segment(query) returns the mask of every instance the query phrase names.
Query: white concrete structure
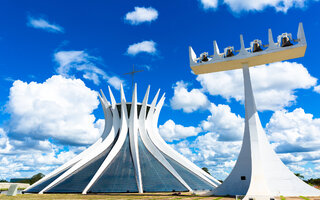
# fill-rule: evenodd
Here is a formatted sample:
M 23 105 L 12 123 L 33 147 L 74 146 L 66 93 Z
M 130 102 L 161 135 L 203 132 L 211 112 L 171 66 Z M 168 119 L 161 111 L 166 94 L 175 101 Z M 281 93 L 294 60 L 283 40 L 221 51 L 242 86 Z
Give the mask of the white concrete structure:
M 7 196 L 16 196 L 17 195 L 18 185 L 19 184 L 11 184 L 9 188 L 8 187 Z
M 121 87 L 121 103 L 116 103 L 113 95 L 109 87 L 111 105 L 102 92 L 99 96 L 103 109 L 105 117 L 105 128 L 103 133 L 96 143 L 95 143 L 86 150 L 39 181 L 26 189 L 25 193 L 80 193 L 85 194 L 89 193 L 122 192 L 136 192 L 181 191 L 208 190 L 213 190 L 221 183 L 171 148 L 161 137 L 158 132 L 157 123 L 159 115 L 165 99 L 164 94 L 157 104 L 159 90 L 151 104 L 148 104 L 149 86 L 142 103 L 137 103 L 137 89 L 135 84 L 131 103 L 127 103 L 122 86 Z
M 298 30 L 297 40 L 289 40 L 295 44 L 281 45 L 282 36 L 287 37 L 288 33 L 281 35 L 278 39 L 278 43 L 274 43 L 271 31 L 269 28 L 269 45 L 264 46 L 269 48 L 263 50 L 262 48 L 258 51 L 253 52 L 253 48 L 254 43 L 252 43 L 251 48 L 245 48 L 242 36 L 240 36 L 241 44 L 241 48 L 236 55 L 227 52 L 220 54 L 216 42 L 214 42 L 214 55 L 210 59 L 197 58 L 191 47 L 189 49 L 191 67 L 196 74 L 200 74 L 242 68 L 243 70 L 245 101 L 245 127 L 242 146 L 240 153 L 235 166 L 230 174 L 222 184 L 211 193 L 214 195 L 245 195 L 245 199 L 251 198 L 256 199 L 269 199 L 275 196 L 320 196 L 320 190 L 308 185 L 292 173 L 282 162 L 276 154 L 269 143 L 259 118 L 256 107 L 250 79 L 249 67 L 258 65 L 300 57 L 303 57 L 307 46 L 302 24 L 300 22 Z M 232 56 L 227 58 L 227 53 Z M 282 42 L 287 41 L 284 38 Z

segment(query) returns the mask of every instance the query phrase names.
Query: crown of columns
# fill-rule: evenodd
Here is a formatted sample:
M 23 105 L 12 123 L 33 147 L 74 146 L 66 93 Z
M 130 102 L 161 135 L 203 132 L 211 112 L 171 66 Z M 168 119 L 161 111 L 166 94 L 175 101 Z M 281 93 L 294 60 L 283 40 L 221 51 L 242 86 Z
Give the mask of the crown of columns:
M 104 112 L 105 120 L 105 128 L 99 140 L 83 152 L 42 179 L 27 189 L 25 192 L 36 193 L 66 193 L 73 192 L 85 194 L 91 192 L 95 193 L 104 192 L 138 192 L 179 191 L 212 190 L 221 183 L 208 174 L 177 152 L 165 142 L 159 133 L 157 126 L 159 115 L 165 99 L 164 93 L 158 102 L 160 90 L 158 90 L 150 105 L 148 102 L 150 86 L 147 89 L 142 103 L 137 103 L 137 87 L 135 84 L 132 96 L 132 102 L 127 102 L 122 85 L 120 88 L 121 100 L 120 104 L 116 102 L 113 94 L 109 86 L 110 102 L 101 90 L 99 97 Z

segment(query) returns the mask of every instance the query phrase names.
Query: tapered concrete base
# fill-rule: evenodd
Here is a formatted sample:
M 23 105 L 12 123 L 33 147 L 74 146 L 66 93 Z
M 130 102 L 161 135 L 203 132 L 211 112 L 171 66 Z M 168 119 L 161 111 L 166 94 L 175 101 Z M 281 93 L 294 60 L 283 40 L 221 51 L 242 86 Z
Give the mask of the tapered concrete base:
M 225 181 L 210 194 L 221 196 L 228 195 L 245 195 L 245 199 L 251 198 L 258 199 L 270 199 L 270 197 L 279 196 L 320 196 L 320 190 L 308 185 L 292 173 L 283 163 L 276 154 L 268 141 L 264 130 L 262 126 L 257 112 L 252 89 L 248 65 L 244 64 L 243 67 L 243 71 L 245 94 L 245 128 L 242 147 L 236 164 L 232 171 Z

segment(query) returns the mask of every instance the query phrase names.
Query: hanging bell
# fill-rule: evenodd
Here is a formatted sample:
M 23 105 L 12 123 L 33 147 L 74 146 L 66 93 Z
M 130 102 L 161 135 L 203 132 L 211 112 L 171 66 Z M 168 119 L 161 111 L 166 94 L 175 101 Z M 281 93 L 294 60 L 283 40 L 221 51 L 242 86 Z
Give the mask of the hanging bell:
M 262 43 L 261 40 L 255 39 L 257 40 L 255 40 L 250 43 L 251 49 L 251 51 L 252 53 L 261 51 L 264 50 L 260 47 L 262 47 Z
M 258 43 L 254 43 L 253 48 L 253 52 L 257 52 L 262 51 L 261 47 Z
M 226 48 L 225 49 L 225 57 L 230 57 L 234 56 L 233 49 L 233 47 L 228 47 Z
M 254 43 L 253 46 L 253 52 L 257 52 L 262 51 L 262 49 L 259 43 Z
M 291 45 L 293 45 L 290 41 L 289 37 L 287 36 L 285 36 L 281 38 L 281 47 L 293 46 Z
M 200 62 L 207 62 L 209 60 L 208 57 L 208 52 L 203 52 L 205 53 L 200 54 L 201 60 Z
M 278 45 L 281 47 L 285 47 L 294 45 L 290 42 L 292 41 L 292 37 L 291 33 L 282 33 L 282 34 L 278 36 Z

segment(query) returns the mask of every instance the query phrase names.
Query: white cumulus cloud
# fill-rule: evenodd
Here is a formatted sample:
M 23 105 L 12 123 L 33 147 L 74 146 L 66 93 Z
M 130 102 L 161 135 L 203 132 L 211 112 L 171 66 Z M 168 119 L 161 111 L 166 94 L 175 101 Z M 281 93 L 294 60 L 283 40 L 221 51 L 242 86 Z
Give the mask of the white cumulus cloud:
M 224 0 L 224 3 L 228 5 L 231 9 L 231 10 L 235 12 L 248 11 L 260 11 L 268 7 L 273 7 L 276 11 L 287 12 L 287 10 L 293 7 L 298 8 L 302 8 L 306 6 L 307 0 Z
M 50 23 L 46 20 L 42 18 L 36 18 L 29 16 L 28 19 L 27 25 L 34 28 L 38 29 L 42 29 L 47 31 L 50 32 L 59 33 L 63 33 L 64 31 L 64 30 L 61 26 L 54 24 Z
M 134 56 L 140 53 L 145 52 L 143 53 L 155 54 L 156 52 L 156 43 L 154 41 L 150 40 L 151 41 L 145 41 L 138 43 L 133 44 L 129 46 L 127 50 L 127 54 L 130 55 Z
M 210 104 L 208 100 L 206 95 L 202 93 L 199 89 L 193 89 L 190 91 L 187 90 L 187 84 L 182 81 L 178 81 L 174 87 L 174 95 L 170 101 L 171 107 L 174 109 L 181 109 L 185 112 L 189 113 L 199 109 L 203 109 L 208 108 L 209 104 Z
M 49 151 L 45 152 L 41 151 L 32 151 L 28 150 L 17 152 L 16 151 L 12 154 L 0 154 L 0 179 L 7 179 L 21 177 L 30 177 L 40 172 L 46 174 L 50 172 L 59 166 L 63 164 L 69 160 L 76 155 L 72 150 L 66 151 L 61 151 L 62 147 L 58 148 L 54 147 Z
M 41 83 L 32 82 L 28 83 L 19 80 L 14 82 L 10 90 L 9 101 L 7 105 L 7 109 L 11 116 L 10 123 L 10 130 L 11 134 L 18 138 L 24 137 L 36 140 L 45 140 L 50 138 L 59 142 L 69 144 L 91 144 L 99 137 L 101 133 L 95 124 L 96 119 L 92 112 L 97 108 L 99 103 L 96 92 L 86 87 L 84 83 L 79 79 L 68 79 L 58 75 L 52 77 Z M 47 144 L 43 143 L 42 146 Z
M 116 76 L 110 76 L 104 71 L 101 68 L 97 67 L 97 64 L 101 63 L 101 59 L 93 56 L 90 56 L 87 52 L 83 51 L 59 51 L 54 54 L 54 59 L 59 65 L 56 70 L 58 74 L 68 77 L 72 74 L 78 72 L 82 72 L 85 79 L 90 80 L 94 82 L 94 84 L 99 85 L 101 81 L 101 79 L 106 81 L 115 88 L 119 90 L 120 89 L 120 85 L 124 81 Z
M 205 8 L 205 10 L 210 9 L 217 8 L 218 4 L 218 0 L 200 0 L 200 2 L 204 10 Z
M 211 103 L 209 110 L 211 114 L 204 120 L 199 123 L 197 127 L 200 128 L 200 133 L 196 134 L 196 138 L 181 139 L 179 142 L 172 145 L 175 149 L 194 162 L 199 166 L 204 167 L 208 167 L 211 173 L 217 178 L 223 180 L 231 170 L 234 165 L 240 151 L 244 129 L 244 118 L 231 112 L 229 105 L 216 105 Z M 311 164 L 316 165 L 320 164 L 320 142 L 319 138 L 320 126 L 320 119 L 315 117 L 311 114 L 305 113 L 302 108 L 298 108 L 291 112 L 284 110 L 276 111 L 272 116 L 269 122 L 266 126 L 266 132 L 270 141 L 272 146 L 278 154 L 282 161 L 295 172 L 303 170 L 303 174 L 306 178 L 310 178 L 320 174 L 320 170 L 306 167 Z M 172 128 L 175 122 L 170 122 Z
M 306 68 L 301 64 L 293 62 L 279 62 L 267 65 L 257 66 L 259 67 L 250 68 L 251 79 L 256 101 L 257 107 L 260 111 L 265 110 L 278 110 L 294 103 L 297 97 L 294 93 L 296 89 L 308 89 L 316 85 L 317 79 L 311 76 Z M 243 80 L 242 70 L 232 70 L 228 71 L 201 75 L 196 78 L 201 84 L 204 89 L 212 95 L 220 95 L 225 98 L 228 99 L 234 98 L 235 100 L 243 102 L 244 101 Z
M 218 105 L 218 106 L 213 103 L 210 104 L 209 110 L 212 114 L 208 116 L 206 120 L 202 121 L 201 124 L 202 129 L 209 132 L 213 132 L 218 134 L 217 140 L 222 141 L 238 141 L 242 140 L 243 133 L 244 129 L 244 120 L 242 117 L 231 112 L 231 108 L 227 105 Z
M 206 120 L 200 121 L 197 127 L 199 133 L 195 133 L 190 136 L 198 136 L 195 138 L 190 138 L 186 139 L 185 132 L 178 134 L 183 136 L 180 141 L 172 146 L 186 157 L 194 162 L 199 166 L 209 168 L 211 173 L 216 177 L 223 180 L 231 170 L 234 165 L 240 150 L 242 138 L 244 130 L 244 119 L 232 112 L 228 105 L 216 105 L 212 102 L 209 106 L 210 115 L 209 115 Z M 177 132 L 174 131 L 175 123 L 169 119 L 163 126 L 167 125 L 162 134 L 162 126 L 159 127 L 161 135 L 165 138 L 168 136 L 177 137 Z M 166 140 L 171 142 L 171 138 Z
M 320 85 L 318 85 L 314 87 L 314 91 L 318 93 L 320 93 Z
M 34 136 L 33 138 L 29 137 L 14 137 L 14 134 L 7 135 L 7 133 L 0 127 L 0 179 L 7 179 L 21 177 L 30 177 L 39 172 L 46 174 L 62 164 L 63 164 L 79 153 L 78 149 L 81 149 L 77 146 L 69 146 L 68 150 L 66 150 L 64 145 L 60 144 L 56 145 L 51 142 L 47 139 L 41 139 Z
M 320 1 L 318 0 L 198 0 L 203 10 L 215 9 L 216 8 L 220 5 L 224 4 L 228 6 L 232 12 L 236 13 L 258 11 L 262 11 L 268 8 L 273 8 L 275 11 L 280 12 L 286 13 L 289 9 L 293 8 L 297 8 L 302 9 L 307 7 L 309 2 L 314 1 Z
M 146 22 L 151 22 L 157 19 L 158 17 L 158 11 L 155 9 L 151 7 L 146 8 L 144 7 L 136 7 L 135 6 L 134 11 L 126 13 L 125 20 L 131 24 L 133 25 L 137 25 Z
M 4 128 L 0 128 L 0 154 L 3 153 L 10 153 L 11 149 L 12 149 L 12 145 L 9 143 L 9 139 L 6 132 L 2 129 Z
M 2 146 L 2 148 L 6 145 L 7 141 L 7 137 L 5 132 L 1 127 L 0 130 L 0 149 Z
M 201 128 L 197 128 L 192 126 L 186 127 L 183 126 L 178 124 L 175 124 L 175 122 L 171 120 L 169 120 L 164 123 L 164 124 L 159 126 L 159 131 L 162 137 L 167 141 L 171 142 L 174 140 L 178 140 L 192 136 L 196 136 L 201 130 Z
M 114 77 L 110 77 L 107 81 L 110 85 L 112 85 L 115 89 L 120 90 L 121 83 L 122 85 L 124 81 L 118 77 L 116 76 L 112 76 Z
M 192 141 L 184 140 L 178 143 L 173 145 L 176 150 L 181 153 L 187 158 L 196 164 L 201 167 L 208 167 L 211 173 L 214 177 L 218 179 L 222 179 L 226 178 L 228 174 L 231 170 L 235 162 L 240 151 L 241 143 L 240 141 L 218 141 L 218 133 L 209 132 L 204 135 L 199 135 L 196 139 Z
M 269 139 L 277 144 L 276 147 L 277 152 L 287 153 L 298 152 L 303 152 L 320 151 L 320 140 L 319 136 L 320 130 L 320 118 L 314 118 L 312 114 L 307 113 L 306 114 L 302 108 L 298 108 L 293 111 L 289 112 L 285 110 L 277 111 L 273 114 L 269 122 L 266 126 L 266 129 L 269 134 Z

